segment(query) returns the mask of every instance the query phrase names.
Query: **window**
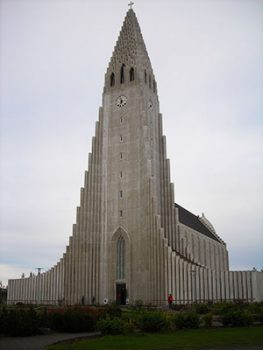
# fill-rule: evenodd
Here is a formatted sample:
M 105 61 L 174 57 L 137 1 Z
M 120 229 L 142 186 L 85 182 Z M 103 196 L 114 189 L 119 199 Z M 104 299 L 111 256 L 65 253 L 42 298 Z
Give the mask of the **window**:
M 123 140 L 123 138 L 121 134 L 120 136 L 120 142 L 124 141 Z
M 120 211 L 120 217 L 124 216 L 123 215 L 123 211 L 121 209 Z
M 147 73 L 145 69 L 144 74 L 144 79 L 146 85 L 147 83 Z
M 120 198 L 124 197 L 123 196 L 123 192 L 124 191 L 120 190 Z
M 110 86 L 114 86 L 115 84 L 115 76 L 113 72 L 112 71 L 110 78 Z
M 121 176 L 121 179 L 123 174 L 121 170 L 120 172 L 120 178 Z
M 120 117 L 120 123 L 124 122 L 123 121 L 123 117 Z
M 122 64 L 120 74 L 120 82 L 121 84 L 124 83 L 124 70 L 125 64 Z
M 120 159 L 123 159 L 123 155 L 121 151 L 120 155 Z
M 116 271 L 116 275 L 117 279 L 124 279 L 125 277 L 125 241 L 123 237 L 121 236 L 120 236 L 117 241 L 117 258 Z
M 130 70 L 130 81 L 134 81 L 134 69 L 133 66 Z
M 149 74 L 149 88 L 153 87 L 152 86 L 151 81 L 151 76 Z
M 155 94 L 156 90 L 156 81 L 154 79 L 153 84 L 153 91 Z

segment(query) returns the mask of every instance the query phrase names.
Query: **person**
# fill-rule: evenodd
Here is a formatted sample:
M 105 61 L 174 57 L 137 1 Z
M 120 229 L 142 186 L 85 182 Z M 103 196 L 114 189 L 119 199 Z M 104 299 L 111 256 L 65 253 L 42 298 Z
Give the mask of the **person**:
M 169 294 L 168 298 L 168 302 L 169 308 L 172 308 L 173 298 L 172 294 Z

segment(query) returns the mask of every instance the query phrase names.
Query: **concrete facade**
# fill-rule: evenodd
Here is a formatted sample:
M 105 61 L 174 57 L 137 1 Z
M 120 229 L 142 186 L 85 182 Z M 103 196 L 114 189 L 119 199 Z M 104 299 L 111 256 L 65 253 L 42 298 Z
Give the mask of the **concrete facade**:
M 101 303 L 109 301 L 115 302 L 125 290 L 125 299 L 134 304 L 137 300 L 155 304 L 166 303 L 168 293 L 172 293 L 178 302 L 243 299 L 248 300 L 262 300 L 263 278 L 261 272 L 244 271 L 230 272 L 226 245 L 216 233 L 212 225 L 204 216 L 197 217 L 174 203 L 174 188 L 170 180 L 170 165 L 166 155 L 166 140 L 162 130 L 162 116 L 159 111 L 159 104 L 155 77 L 135 14 L 131 8 L 127 14 L 106 73 L 102 107 L 99 110 L 99 119 L 96 125 L 95 136 L 92 141 L 92 151 L 89 155 L 89 164 L 85 176 L 85 182 L 80 195 L 80 205 L 77 209 L 76 222 L 65 253 L 56 265 L 46 272 L 34 277 L 8 281 L 8 302 L 13 303 L 17 301 L 46 304 L 57 303 L 74 304 L 90 304 L 95 301 Z

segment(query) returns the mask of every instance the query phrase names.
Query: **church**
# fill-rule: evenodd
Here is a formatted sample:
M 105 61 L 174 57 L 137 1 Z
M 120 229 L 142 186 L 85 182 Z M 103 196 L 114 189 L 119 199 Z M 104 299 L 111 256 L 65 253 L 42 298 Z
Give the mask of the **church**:
M 168 295 L 172 294 L 176 303 L 184 303 L 228 300 L 263 301 L 263 273 L 256 271 L 230 271 L 226 244 L 219 236 L 212 225 L 205 216 L 197 216 L 175 202 L 173 185 L 170 180 L 170 165 L 166 155 L 166 140 L 162 130 L 162 116 L 159 110 L 158 88 L 152 66 L 134 10 L 130 8 L 127 13 L 105 75 L 102 104 L 99 110 L 99 118 L 96 125 L 83 188 L 81 188 L 80 204 L 77 208 L 76 221 L 65 252 L 59 261 L 46 272 L 26 278 L 8 280 L 8 303 L 62 304 L 66 305 L 104 303 L 134 304 L 140 302 L 146 304 L 159 305 L 166 304 Z

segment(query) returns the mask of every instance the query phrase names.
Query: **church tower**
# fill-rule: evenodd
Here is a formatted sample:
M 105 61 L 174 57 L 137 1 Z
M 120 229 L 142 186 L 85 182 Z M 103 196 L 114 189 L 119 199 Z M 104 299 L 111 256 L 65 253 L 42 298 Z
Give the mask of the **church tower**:
M 167 294 L 172 293 L 176 303 L 186 303 L 200 301 L 235 300 L 263 300 L 263 274 L 255 271 L 229 271 L 228 254 L 225 243 L 217 234 L 212 224 L 203 214 L 200 218 L 174 202 L 174 187 L 170 180 L 170 168 L 169 161 L 166 157 L 166 141 L 162 131 L 162 117 L 159 111 L 159 104 L 155 77 L 134 10 L 130 9 L 127 13 L 105 75 L 102 103 L 89 157 L 84 186 L 81 190 L 80 205 L 77 209 L 76 222 L 65 253 L 56 265 L 44 273 L 16 280 L 8 280 L 8 304 L 19 302 L 43 304 L 83 304 L 116 302 L 121 304 L 134 303 L 139 300 L 156 305 L 167 303 Z
M 72 257 L 66 269 L 65 299 L 74 303 L 78 303 L 83 296 L 89 303 L 94 296 L 101 303 L 104 299 L 124 301 L 127 297 L 132 302 L 139 299 L 147 302 L 164 297 L 167 291 L 165 273 L 164 248 L 168 243 L 166 236 L 171 235 L 170 240 L 175 246 L 175 221 L 172 230 L 168 231 L 175 212 L 172 187 L 169 183 L 169 164 L 165 157 L 165 140 L 162 135 L 162 124 L 159 106 L 156 83 L 151 64 L 135 13 L 131 8 L 127 13 L 105 76 L 103 100 L 89 161 L 89 169 L 81 196 L 81 205 L 78 209 L 77 220 L 68 253 Z M 72 275 L 75 276 L 75 283 L 71 282 Z
M 153 260 L 155 245 L 152 225 L 159 225 L 153 222 L 153 214 L 161 214 L 161 189 L 164 182 L 163 175 L 163 142 L 161 134 L 161 117 L 159 113 L 159 106 L 156 83 L 151 64 L 135 13 L 131 8 L 127 14 L 106 73 L 102 112 L 103 116 L 102 179 L 102 190 L 104 198 L 102 202 L 102 221 L 104 225 L 102 229 L 103 241 L 101 254 L 106 257 L 105 261 L 101 266 L 101 278 L 100 282 L 102 295 L 108 296 L 111 300 L 120 297 L 122 290 L 127 290 L 127 296 L 132 302 L 139 299 L 149 301 L 153 299 L 152 293 L 157 287 L 154 282 L 153 275 L 153 265 L 158 262 Z

